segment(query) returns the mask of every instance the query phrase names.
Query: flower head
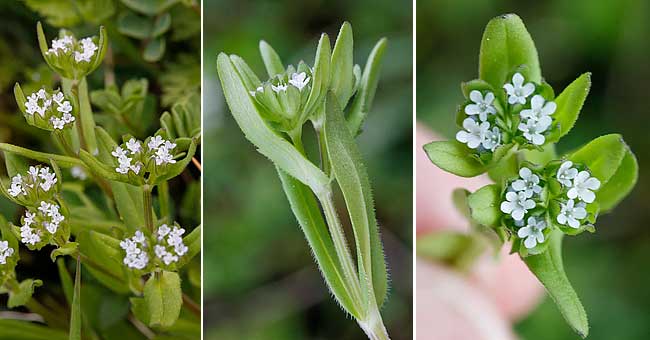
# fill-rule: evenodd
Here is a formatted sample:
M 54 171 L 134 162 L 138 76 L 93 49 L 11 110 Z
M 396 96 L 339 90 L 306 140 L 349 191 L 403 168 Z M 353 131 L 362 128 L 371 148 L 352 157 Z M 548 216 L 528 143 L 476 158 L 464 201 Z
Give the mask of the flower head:
M 464 130 L 459 131 L 456 135 L 456 139 L 461 142 L 467 144 L 468 147 L 474 149 L 478 148 L 483 142 L 485 138 L 486 134 L 490 127 L 490 124 L 487 122 L 477 123 L 474 119 L 470 118 L 466 118 L 463 122 L 463 126 Z
M 497 112 L 493 104 L 495 99 L 495 95 L 491 92 L 487 92 L 484 96 L 481 92 L 477 90 L 470 91 L 470 100 L 474 103 L 466 105 L 464 110 L 467 115 L 477 115 L 481 121 L 486 121 L 488 116 Z
M 573 180 L 573 185 L 567 193 L 568 198 L 573 199 L 577 198 L 587 203 L 592 203 L 595 199 L 595 195 L 593 191 L 599 189 L 601 184 L 599 180 L 595 177 L 591 177 L 589 171 L 580 171 Z
M 573 228 L 579 228 L 581 224 L 580 220 L 584 219 L 587 215 L 585 204 L 581 202 L 576 205 L 575 200 L 571 199 L 561 204 L 561 211 L 556 218 L 558 223 L 564 225 L 568 225 Z
M 126 252 L 123 262 L 128 268 L 139 270 L 145 269 L 149 263 L 149 255 L 147 251 L 148 243 L 143 233 L 138 229 L 131 238 L 126 238 L 120 242 L 120 247 Z
M 541 133 L 543 133 L 547 130 L 548 126 L 545 121 L 540 121 L 528 120 L 519 124 L 518 129 L 523 132 L 523 136 L 530 142 L 535 145 L 543 145 L 545 142 L 545 136 Z
M 518 192 L 511 192 L 506 193 L 506 201 L 502 202 L 500 206 L 501 211 L 507 214 L 510 214 L 515 221 L 523 219 L 528 210 L 533 209 L 536 205 L 536 203 L 526 195 L 526 193 L 522 191 Z
M 562 185 L 566 187 L 570 187 L 573 185 L 572 180 L 576 177 L 578 173 L 577 169 L 572 167 L 574 162 L 568 161 L 564 161 L 561 165 L 556 174 L 556 178 Z
M 527 99 L 535 90 L 535 85 L 532 83 L 528 83 L 524 84 L 524 76 L 520 73 L 515 73 L 512 78 L 512 83 L 508 83 L 503 86 L 507 93 L 508 97 L 508 104 L 525 104 Z
M 530 198 L 535 194 L 540 194 L 543 188 L 539 185 L 540 181 L 539 177 L 526 167 L 522 167 L 519 172 L 520 179 L 515 180 L 512 184 L 513 189 L 518 192 L 524 192 L 526 196 Z
M 7 190 L 11 199 L 16 200 L 21 204 L 29 205 L 38 203 L 42 200 L 49 199 L 54 193 L 56 191 L 51 189 L 54 188 L 58 181 L 56 174 L 51 168 L 46 166 L 37 165 L 35 166 L 30 166 L 27 173 L 14 175 L 11 180 L 11 185 Z
M 11 257 L 14 253 L 14 249 L 10 247 L 8 241 L 2 240 L 0 240 L 0 265 L 8 264 L 7 263 L 7 258 Z
M 545 238 L 544 237 L 543 231 L 546 227 L 546 221 L 541 217 L 536 217 L 532 216 L 528 218 L 526 226 L 520 228 L 517 232 L 517 236 L 522 239 L 524 239 L 524 243 L 525 247 L 529 249 L 534 248 L 538 244 L 543 243 Z
M 51 94 L 41 88 L 40 90 L 29 95 L 24 103 L 25 113 L 28 123 L 37 127 L 51 131 L 54 130 L 61 130 L 72 125 L 76 118 L 70 113 L 74 110 L 69 100 L 66 100 L 63 94 L 60 90 L 56 90 Z

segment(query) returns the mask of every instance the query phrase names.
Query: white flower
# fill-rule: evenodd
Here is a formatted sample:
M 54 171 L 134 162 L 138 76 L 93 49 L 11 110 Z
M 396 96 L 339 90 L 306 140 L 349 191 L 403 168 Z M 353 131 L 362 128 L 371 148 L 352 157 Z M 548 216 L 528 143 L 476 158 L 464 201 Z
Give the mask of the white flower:
M 29 211 L 26 211 L 25 215 L 23 219 L 24 225 L 28 226 L 28 227 L 32 225 L 35 221 L 36 214 Z
M 30 166 L 28 173 L 35 182 L 38 179 L 39 175 L 39 170 L 38 168 L 34 166 Z
M 546 224 L 545 220 L 541 217 L 537 218 L 532 216 L 528 218 L 526 226 L 519 229 L 517 233 L 518 237 L 522 239 L 525 239 L 524 242 L 525 247 L 529 249 L 533 248 L 539 243 L 544 243 L 544 236 L 542 231 L 546 228 Z
M 49 191 L 51 187 L 57 183 L 56 173 L 50 172 L 50 168 L 46 167 L 40 169 L 39 177 L 40 177 L 42 181 L 41 180 L 40 186 L 45 192 Z
M 21 233 L 21 243 L 33 245 L 41 241 L 40 233 L 38 230 L 30 228 L 31 227 L 27 225 L 23 225 L 20 229 Z
M 61 118 L 65 125 L 66 124 L 71 123 L 75 121 L 75 117 L 71 114 L 69 113 L 64 113 Z
M 8 241 L 6 241 L 2 240 L 1 242 L 0 240 L 0 264 L 6 264 L 7 260 L 6 262 L 7 257 L 9 257 L 13 255 L 14 251 L 14 249 L 10 247 Z
M 58 129 L 62 130 L 64 128 L 65 122 L 62 120 L 56 117 L 52 117 L 50 120 L 51 123 L 54 129 Z
M 487 121 L 480 124 L 474 120 L 470 118 L 466 118 L 463 122 L 463 126 L 464 130 L 459 131 L 456 135 L 456 139 L 461 142 L 467 144 L 469 148 L 476 149 L 484 141 L 486 132 L 490 129 L 490 125 Z
M 85 180 L 87 177 L 87 175 L 83 167 L 79 166 L 73 166 L 70 170 L 71 175 L 74 179 L 75 178 L 82 180 Z
M 508 100 L 509 104 L 526 104 L 526 98 L 532 94 L 535 89 L 535 85 L 532 83 L 526 83 L 524 86 L 524 77 L 519 73 L 515 73 L 512 78 L 512 83 L 505 84 L 503 87 L 506 91 L 508 95 Z
M 570 188 L 567 195 L 571 200 L 577 198 L 587 203 L 592 203 L 595 199 L 595 195 L 593 191 L 599 189 L 601 184 L 599 180 L 595 177 L 591 177 L 589 171 L 580 171 L 573 180 L 573 187 Z
M 525 192 L 508 192 L 506 195 L 506 201 L 502 202 L 500 208 L 502 212 L 509 214 L 513 217 L 514 220 L 522 220 L 527 212 L 535 207 L 535 202 L 527 197 Z
M 90 62 L 95 53 L 99 49 L 90 37 L 80 40 L 81 46 L 81 51 L 75 51 L 74 55 L 76 63 L 83 62 Z
M 290 80 L 289 79 L 289 84 L 293 85 L 294 87 L 298 88 L 299 91 L 302 91 L 303 88 L 309 84 L 310 78 L 309 76 L 308 78 L 305 72 L 301 72 L 299 73 L 293 73 Z
M 141 151 L 141 143 L 137 140 L 134 138 L 130 138 L 130 139 L 126 144 L 127 149 L 132 153 L 130 154 L 135 154 Z
M 587 215 L 586 209 L 584 207 L 584 203 L 575 204 L 574 200 L 570 199 L 565 203 L 561 203 L 561 211 L 557 218 L 557 222 L 563 225 L 568 225 L 573 228 L 579 228 L 581 224 L 580 220 L 584 219 Z
M 543 124 L 546 122 L 536 122 L 532 120 L 528 120 L 519 124 L 518 129 L 523 132 L 524 137 L 530 142 L 535 145 L 543 145 L 545 141 L 545 136 L 541 134 L 549 127 Z
M 277 93 L 286 91 L 288 89 L 288 85 L 280 83 L 276 87 L 275 85 L 271 85 L 272 90 Z
M 120 242 L 120 246 L 126 253 L 123 262 L 127 267 L 134 269 L 142 270 L 148 265 L 149 261 L 149 254 L 145 251 L 146 243 L 146 239 L 143 233 L 139 230 L 137 230 L 133 237 L 125 239 Z
M 573 164 L 571 161 L 564 161 L 561 165 L 557 172 L 556 177 L 557 179 L 563 186 L 570 187 L 572 186 L 572 179 L 575 178 L 578 173 L 578 169 L 572 168 Z
M 481 92 L 477 90 L 470 91 L 470 100 L 474 103 L 466 105 L 464 110 L 467 115 L 478 115 L 481 121 L 486 121 L 489 114 L 495 114 L 496 110 L 493 104 L 495 97 L 492 92 L 487 92 L 484 97 Z
M 530 198 L 535 194 L 540 194 L 542 190 L 542 186 L 539 186 L 540 178 L 535 174 L 533 174 L 531 170 L 523 166 L 519 171 L 520 178 L 512 183 L 512 187 L 515 191 L 520 192 L 525 192 L 526 196 Z
M 110 154 L 119 159 L 127 156 L 127 154 L 125 150 L 118 146 Z
M 546 102 L 544 98 L 540 95 L 535 95 L 531 100 L 531 109 L 525 109 L 520 112 L 520 116 L 523 118 L 535 121 L 536 122 L 541 122 L 545 125 L 551 126 L 552 121 L 551 116 L 556 110 L 557 106 L 555 102 Z
M 501 146 L 501 134 L 499 128 L 495 126 L 491 131 L 489 130 L 486 131 L 483 139 L 482 144 L 484 148 L 492 151 L 493 152 L 500 144 Z
M 164 144 L 165 140 L 159 135 L 156 135 L 150 139 L 147 145 L 150 150 L 156 150 L 158 149 L 160 145 Z
M 69 101 L 64 101 L 57 107 L 57 111 L 61 112 L 62 113 L 68 113 L 72 111 L 72 107 Z
M 261 92 L 265 91 L 263 90 L 265 89 L 261 86 L 258 86 L 255 91 L 249 91 L 250 95 L 254 97 L 255 97 L 256 93 Z
M 8 190 L 9 194 L 13 197 L 16 197 L 20 195 L 26 195 L 27 193 L 24 187 L 23 186 L 23 180 L 21 175 L 17 173 L 12 179 L 11 185 L 9 189 Z
M 59 91 L 52 96 L 52 98 L 57 104 L 61 105 L 65 98 L 63 93 Z M 68 103 L 69 105 L 69 102 Z
M 160 226 L 157 231 L 158 239 L 160 241 L 167 235 L 168 235 L 171 230 L 168 226 L 167 224 L 164 224 Z

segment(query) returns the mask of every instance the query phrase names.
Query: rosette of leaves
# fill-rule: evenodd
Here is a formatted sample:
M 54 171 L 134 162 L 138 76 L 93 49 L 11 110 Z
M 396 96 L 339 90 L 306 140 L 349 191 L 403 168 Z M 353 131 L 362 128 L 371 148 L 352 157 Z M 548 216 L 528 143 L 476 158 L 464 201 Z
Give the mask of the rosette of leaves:
M 109 85 L 102 89 L 92 91 L 90 95 L 91 103 L 100 109 L 105 114 L 96 116 L 98 121 L 109 127 L 108 131 L 113 131 L 119 135 L 130 134 L 142 138 L 146 136 L 149 128 L 154 122 L 156 106 L 156 101 L 154 96 L 149 93 L 149 83 L 146 78 L 126 80 L 120 89 L 117 85 Z
M 172 27 L 172 22 L 173 18 L 170 9 L 177 4 L 182 3 L 186 6 L 197 6 L 194 1 L 167 0 L 162 1 L 152 0 L 122 0 L 122 2 L 128 9 L 123 10 L 119 16 L 117 23 L 117 27 L 119 32 L 129 37 L 141 40 L 143 45 L 142 56 L 145 61 L 152 62 L 158 62 L 164 55 L 168 39 L 167 34 Z M 200 23 L 200 17 L 192 18 Z
M 576 235 L 586 230 L 593 232 L 597 217 L 612 210 L 634 187 L 638 174 L 638 165 L 635 157 L 620 135 L 610 134 L 595 139 L 575 151 L 562 155 L 555 153 L 555 143 L 570 131 L 577 119 L 590 88 L 590 77 L 588 73 L 582 75 L 556 96 L 551 86 L 543 81 L 536 48 L 521 19 L 512 13 L 491 19 L 485 30 L 479 54 L 479 79 L 462 84 L 462 90 L 468 101 L 459 107 L 456 120 L 465 132 L 457 134 L 457 140 L 433 142 L 424 146 L 425 151 L 433 163 L 442 169 L 462 177 L 473 177 L 487 172 L 495 182 L 472 193 L 459 188 L 454 195 L 454 204 L 470 219 L 476 233 L 461 238 L 483 238 L 479 234 L 488 235 L 498 248 L 506 242 L 512 242 L 512 252 L 517 252 L 531 271 L 545 287 L 569 325 L 582 337 L 586 337 L 589 329 L 586 313 L 563 269 L 561 250 L 563 235 Z M 459 238 L 452 238 L 458 246 L 449 248 L 457 252 L 474 242 L 458 243 Z M 543 128 L 527 129 L 543 119 Z M 495 126 L 500 138 L 489 138 Z M 448 241 L 429 244 L 445 247 Z M 585 180 L 589 180 L 589 188 L 585 189 Z M 572 168 L 568 175 L 562 172 Z M 571 190 L 588 190 L 577 193 Z
M 261 81 L 241 57 L 220 53 L 217 60 L 217 68 L 225 97 L 231 112 L 244 134 L 256 147 L 258 151 L 272 161 L 276 167 L 292 209 L 305 235 L 328 287 L 341 307 L 354 318 L 370 339 L 388 339 L 379 310 L 385 301 L 388 287 L 386 266 L 374 209 L 369 180 L 354 138 L 359 133 L 361 125 L 370 108 L 377 84 L 380 65 L 386 45 L 385 39 L 380 40 L 369 55 L 364 71 L 353 62 L 353 38 L 350 23 L 343 23 L 333 49 L 326 34 L 321 35 L 313 65 L 285 66 L 278 54 L 265 42 L 260 42 L 260 50 L 268 75 L 268 81 Z M 349 219 L 352 225 L 356 258 L 352 257 L 333 199 L 334 192 L 339 189 L 343 194 Z M 306 122 L 311 122 L 318 138 L 320 157 L 318 161 L 312 161 L 303 149 L 302 132 Z

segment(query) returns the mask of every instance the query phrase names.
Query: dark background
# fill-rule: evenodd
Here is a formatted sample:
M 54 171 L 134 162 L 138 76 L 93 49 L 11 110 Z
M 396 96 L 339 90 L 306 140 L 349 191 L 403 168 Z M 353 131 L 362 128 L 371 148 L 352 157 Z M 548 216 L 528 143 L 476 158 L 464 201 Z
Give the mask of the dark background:
M 355 61 L 363 66 L 372 46 L 385 35 L 389 40 L 377 96 L 359 141 L 373 187 L 377 212 L 391 275 L 391 293 L 382 313 L 388 330 L 393 339 L 412 339 L 412 47 L 412 7 L 409 1 L 374 0 L 352 1 L 231 1 L 204 1 L 204 99 L 205 191 L 204 263 L 205 339 L 365 339 L 364 335 L 356 323 L 344 314 L 331 297 L 315 265 L 304 237 L 290 209 L 273 166 L 246 140 L 225 106 L 216 73 L 216 55 L 222 51 L 241 55 L 260 76 L 265 74 L 258 48 L 259 39 L 270 43 L 287 63 L 296 64 L 302 59 L 312 65 L 320 32 L 328 33 L 333 44 L 343 20 L 351 21 L 354 33 Z
M 457 105 L 463 101 L 459 84 L 478 77 L 478 54 L 483 28 L 492 17 L 506 13 L 517 13 L 523 20 L 537 45 L 543 75 L 558 93 L 582 73 L 592 71 L 591 91 L 575 127 L 558 145 L 560 152 L 570 150 L 600 135 L 614 132 L 622 134 L 638 158 L 640 169 L 638 185 L 613 213 L 599 218 L 596 233 L 565 238 L 564 247 L 565 268 L 589 315 L 591 327 L 589 339 L 650 339 L 650 271 L 647 266 L 650 255 L 650 231 L 647 222 L 650 218 L 647 199 L 650 189 L 648 173 L 650 107 L 648 103 L 650 72 L 648 56 L 650 52 L 650 2 L 646 0 L 499 1 L 445 0 L 427 1 L 417 0 L 417 116 L 419 121 L 451 139 L 455 132 L 454 113 Z M 523 339 L 576 339 L 549 298 L 517 325 L 516 329 Z

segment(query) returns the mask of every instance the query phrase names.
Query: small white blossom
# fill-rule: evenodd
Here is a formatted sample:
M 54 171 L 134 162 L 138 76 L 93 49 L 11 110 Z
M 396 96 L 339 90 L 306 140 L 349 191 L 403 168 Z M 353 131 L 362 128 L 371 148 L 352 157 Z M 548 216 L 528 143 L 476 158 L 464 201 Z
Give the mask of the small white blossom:
M 470 118 L 466 118 L 463 122 L 463 126 L 464 130 L 459 131 L 456 135 L 456 139 L 461 142 L 467 144 L 468 148 L 476 149 L 485 140 L 485 136 L 490 127 L 490 123 L 486 122 L 479 123 L 474 120 Z
M 572 180 L 576 177 L 578 173 L 577 169 L 572 167 L 573 163 L 570 161 L 564 161 L 561 165 L 557 172 L 556 177 L 557 179 L 563 186 L 570 187 L 572 186 Z
M 81 46 L 81 51 L 75 51 L 74 55 L 76 63 L 83 62 L 90 62 L 95 53 L 99 49 L 90 37 L 80 40 Z
M 520 192 L 525 192 L 526 196 L 530 198 L 535 194 L 540 194 L 543 188 L 539 185 L 540 179 L 536 174 L 533 174 L 531 170 L 523 166 L 519 171 L 520 178 L 512 183 L 512 187 L 515 191 Z
M 275 85 L 271 85 L 272 90 L 276 93 L 278 93 L 286 91 L 288 88 L 288 86 L 289 85 L 280 83 L 276 87 Z
M 308 75 L 304 72 L 299 72 L 301 73 L 292 73 L 291 78 L 288 83 L 292 85 L 297 88 L 301 92 L 303 88 L 308 85 L 311 78 L 306 76 Z
M 552 122 L 552 118 L 550 117 L 556 110 L 557 106 L 555 102 L 546 102 L 544 98 L 540 95 L 535 95 L 531 100 L 531 108 L 522 110 L 520 113 L 521 118 L 532 120 L 536 122 L 541 122 L 545 125 L 550 126 Z
M 470 91 L 470 100 L 474 103 L 466 105 L 464 110 L 467 115 L 478 115 L 481 121 L 486 121 L 488 116 L 488 115 L 497 113 L 493 104 L 495 97 L 492 92 L 487 92 L 484 97 L 481 92 L 477 90 Z
M 535 145 L 543 145 L 545 141 L 545 136 L 541 133 L 545 132 L 548 127 L 544 122 L 536 122 L 532 120 L 528 120 L 519 124 L 518 129 L 523 132 L 524 137 L 530 142 Z
M 73 178 L 76 178 L 81 180 L 85 180 L 87 177 L 87 175 L 83 167 L 79 166 L 74 166 L 70 169 L 70 173 Z
M 156 233 L 157 239 L 159 243 L 153 248 L 156 255 L 165 265 L 169 265 L 178 261 L 181 257 L 187 253 L 188 247 L 183 242 L 182 235 L 184 234 L 185 230 L 176 226 L 172 228 L 165 224 L 163 224 L 158 229 Z
M 130 138 L 130 139 L 126 144 L 127 149 L 132 153 L 130 154 L 135 154 L 141 151 L 141 143 L 137 140 L 134 138 Z
M 39 168 L 34 166 L 30 166 L 28 173 L 34 181 L 38 179 L 39 177 Z
M 142 270 L 148 265 L 149 261 L 149 256 L 146 251 L 147 244 L 146 239 L 143 233 L 139 230 L 135 232 L 133 237 L 125 239 L 120 242 L 120 246 L 126 253 L 123 262 L 126 266 L 132 269 Z
M 61 112 L 62 113 L 69 113 L 72 111 L 72 107 L 69 101 L 64 101 L 57 107 L 57 111 Z
M 64 94 L 60 91 L 56 93 L 52 96 L 52 98 L 57 104 L 62 105 L 65 99 Z M 68 103 L 69 105 L 69 102 Z
M 262 86 L 258 86 L 255 91 L 249 91 L 249 92 L 251 96 L 255 97 L 255 96 L 259 91 L 260 93 L 264 91 L 264 88 Z
M 512 216 L 514 220 L 522 220 L 527 212 L 535 207 L 535 202 L 527 196 L 525 192 L 508 192 L 506 195 L 506 201 L 502 202 L 500 207 L 501 211 Z
M 571 199 L 566 202 L 561 204 L 561 211 L 557 218 L 557 222 L 563 225 L 568 225 L 573 228 L 579 228 L 581 224 L 580 220 L 584 219 L 587 215 L 584 203 L 580 203 L 576 204 L 574 200 Z
M 7 258 L 12 256 L 14 252 L 14 249 L 10 247 L 8 241 L 0 240 L 0 264 L 6 264 L 7 262 Z
M 524 86 L 524 77 L 519 73 L 515 73 L 512 78 L 512 83 L 508 83 L 503 86 L 506 91 L 508 95 L 508 104 L 526 104 L 526 98 L 532 94 L 535 89 L 535 85 L 532 83 L 526 83 Z
M 546 227 L 546 221 L 541 217 L 537 218 L 532 216 L 528 218 L 526 226 L 519 229 L 517 233 L 518 237 L 524 240 L 524 244 L 526 248 L 530 249 L 535 247 L 536 245 L 544 242 L 544 238 L 543 231 Z
M 25 244 L 32 245 L 41 242 L 40 230 L 31 227 L 35 222 L 36 214 L 27 211 L 23 219 L 23 224 L 20 229 L 21 242 Z
M 595 199 L 595 195 L 593 191 L 599 189 L 601 184 L 599 180 L 595 177 L 591 177 L 589 171 L 580 171 L 573 180 L 573 185 L 566 194 L 571 199 L 575 199 L 577 198 L 587 203 L 592 203 Z
M 41 180 L 40 186 L 45 192 L 49 191 L 51 187 L 57 183 L 57 180 L 56 175 L 54 172 L 50 172 L 50 168 L 48 167 L 44 167 L 40 169 L 39 176 L 42 181 Z
M 148 148 L 151 150 L 157 150 L 165 141 L 160 135 L 156 135 L 149 140 L 148 144 Z
M 11 185 L 9 189 L 8 190 L 9 194 L 13 197 L 16 197 L 20 195 L 26 195 L 27 193 L 24 187 L 23 186 L 23 180 L 21 175 L 17 173 L 12 179 Z
M 493 152 L 497 147 L 501 145 L 501 134 L 499 128 L 495 126 L 492 130 L 488 130 L 485 132 L 482 144 L 484 148 L 492 151 Z

